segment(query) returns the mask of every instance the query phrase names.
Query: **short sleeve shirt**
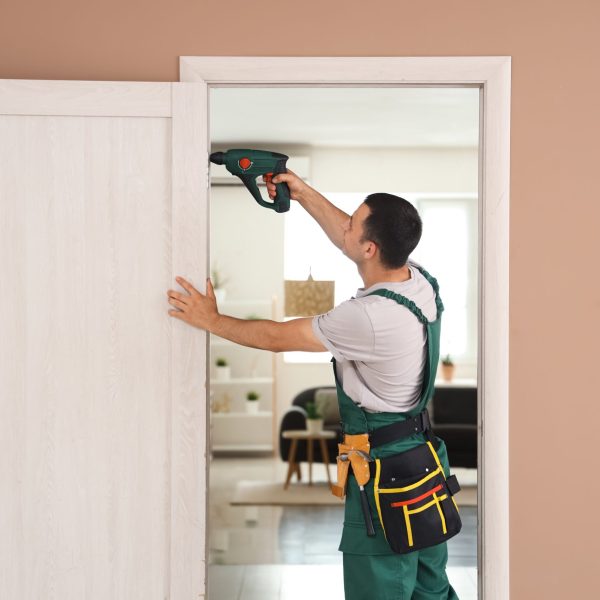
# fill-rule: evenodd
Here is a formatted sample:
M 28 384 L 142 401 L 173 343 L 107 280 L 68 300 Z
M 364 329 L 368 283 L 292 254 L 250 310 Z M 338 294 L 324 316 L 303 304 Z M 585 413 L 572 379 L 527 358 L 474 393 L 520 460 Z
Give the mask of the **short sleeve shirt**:
M 336 359 L 337 376 L 346 394 L 361 407 L 371 412 L 405 412 L 415 407 L 419 401 L 426 359 L 426 328 L 409 309 L 392 300 L 379 296 L 367 296 L 373 290 L 385 288 L 413 300 L 429 321 L 435 320 L 437 314 L 434 289 L 412 262 L 409 266 L 410 278 L 403 282 L 383 282 L 375 284 L 367 289 L 360 288 L 355 297 L 342 303 L 327 313 L 314 317 L 312 324 L 314 333 Z

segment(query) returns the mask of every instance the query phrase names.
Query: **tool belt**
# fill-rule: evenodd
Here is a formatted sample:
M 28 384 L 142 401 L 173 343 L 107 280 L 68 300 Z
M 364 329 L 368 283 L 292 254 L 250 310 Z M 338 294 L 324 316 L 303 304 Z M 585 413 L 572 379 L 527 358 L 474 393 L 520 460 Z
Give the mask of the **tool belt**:
M 437 453 L 438 442 L 431 430 L 428 414 L 425 409 L 415 417 L 363 434 L 344 436 L 344 442 L 339 445 L 337 485 L 332 486 L 332 494 L 344 498 L 350 464 L 359 486 L 362 508 L 368 535 L 375 535 L 364 485 L 374 477 L 374 497 L 378 516 L 387 541 L 394 552 L 401 554 L 411 552 L 442 543 L 460 531 L 461 523 L 457 505 L 453 497 L 461 489 L 455 476 L 446 477 Z M 426 433 L 427 442 L 394 456 L 374 460 L 369 454 L 370 449 L 421 432 Z

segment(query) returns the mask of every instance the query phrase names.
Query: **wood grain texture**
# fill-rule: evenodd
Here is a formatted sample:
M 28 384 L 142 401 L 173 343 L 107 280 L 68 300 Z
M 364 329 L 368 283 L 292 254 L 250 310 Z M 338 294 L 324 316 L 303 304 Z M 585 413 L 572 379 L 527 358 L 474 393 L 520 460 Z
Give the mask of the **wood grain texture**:
M 0 114 L 13 115 L 115 116 L 150 117 L 169 117 L 171 113 L 170 85 L 163 83 L 141 82 L 126 82 L 63 81 L 24 80 L 0 80 Z
M 479 579 L 479 595 L 489 600 L 502 600 L 509 597 L 510 583 L 509 556 L 509 450 L 510 445 L 509 430 L 509 236 L 511 61 L 506 61 L 491 72 L 481 95 L 481 137 L 480 146 L 483 150 L 480 156 L 480 243 L 481 253 L 479 279 L 479 348 L 478 431 L 479 471 L 478 502 L 482 509 L 478 527 L 478 553 L 482 575 Z
M 181 56 L 180 61 L 180 81 L 205 81 L 211 84 L 270 83 L 286 84 L 301 83 L 333 84 L 344 83 L 373 83 L 377 85 L 452 84 L 460 85 L 481 83 L 487 79 L 491 69 L 500 69 L 508 58 L 501 56 L 415 57 L 303 57 L 235 56 Z
M 170 598 L 174 600 L 196 599 L 204 596 L 206 585 L 206 467 L 207 444 L 207 337 L 205 333 L 174 319 L 172 345 L 173 374 L 172 399 L 172 446 L 171 583 Z M 208 142 L 207 87 L 201 83 L 173 84 L 173 207 L 172 220 L 174 233 L 172 254 L 173 276 L 181 275 L 202 292 L 206 291 L 208 241 Z
M 3 597 L 24 600 L 192 598 L 171 593 L 171 553 L 204 546 L 204 524 L 195 522 L 204 516 L 204 454 L 192 455 L 204 438 L 204 390 L 205 352 L 199 332 L 169 318 L 165 291 L 173 285 L 173 260 L 176 255 L 181 266 L 206 262 L 203 242 L 192 244 L 193 229 L 186 225 L 180 237 L 173 215 L 185 215 L 190 224 L 197 220 L 198 198 L 177 193 L 177 209 L 173 205 L 173 189 L 188 189 L 172 171 L 173 155 L 190 164 L 184 148 L 174 150 L 171 118 L 17 116 L 0 116 L 0 332 L 0 440 L 0 578 Z M 172 514 L 182 513 L 196 524 L 192 531 L 174 530 L 185 538 L 182 544 L 172 538 Z M 203 552 L 194 567 L 200 575 L 186 574 L 204 583 Z M 177 459 L 172 461 L 173 423 L 177 423 Z M 187 489 L 201 504 L 196 508 L 186 495 Z M 181 354 L 171 355 L 181 342 Z M 168 91 L 170 104 L 171 84 L 162 84 Z M 181 412 L 172 418 L 173 407 Z

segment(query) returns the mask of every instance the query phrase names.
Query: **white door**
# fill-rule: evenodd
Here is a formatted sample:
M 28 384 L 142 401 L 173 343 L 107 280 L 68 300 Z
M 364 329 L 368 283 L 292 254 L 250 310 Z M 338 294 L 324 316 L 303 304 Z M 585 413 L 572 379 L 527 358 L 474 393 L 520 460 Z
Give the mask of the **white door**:
M 66 82 L 0 80 L 0 566 L 1 596 L 13 600 L 199 599 L 205 595 L 206 334 L 168 315 L 167 289 L 177 287 L 173 278 L 180 274 L 203 290 L 207 271 L 207 180 L 206 85 L 201 83 Z

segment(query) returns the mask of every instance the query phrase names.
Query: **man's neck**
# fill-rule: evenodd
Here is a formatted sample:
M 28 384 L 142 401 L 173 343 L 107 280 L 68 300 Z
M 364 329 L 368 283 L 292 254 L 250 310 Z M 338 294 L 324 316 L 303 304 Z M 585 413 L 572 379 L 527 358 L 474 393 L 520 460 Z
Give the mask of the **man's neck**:
M 359 273 L 363 281 L 364 289 L 367 289 L 375 284 L 383 282 L 401 282 L 409 280 L 411 276 L 408 263 L 399 269 L 384 269 L 379 267 L 369 268 L 365 268 L 363 272 L 359 267 Z

